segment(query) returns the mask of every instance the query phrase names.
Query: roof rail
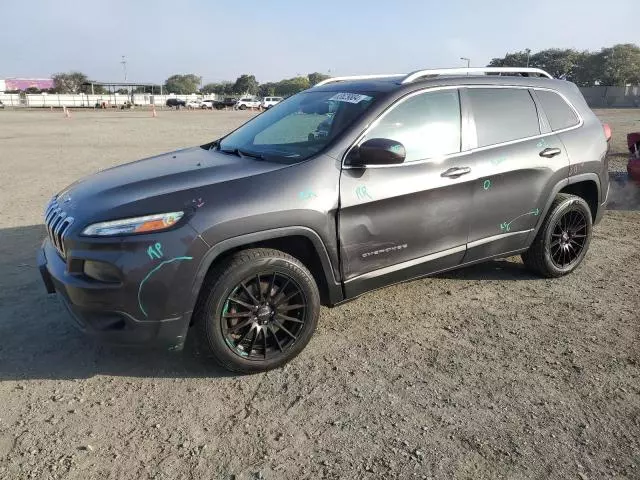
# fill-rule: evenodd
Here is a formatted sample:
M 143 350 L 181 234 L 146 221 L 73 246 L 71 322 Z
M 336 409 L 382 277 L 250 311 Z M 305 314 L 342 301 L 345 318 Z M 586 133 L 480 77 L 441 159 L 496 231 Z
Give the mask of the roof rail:
M 421 70 L 413 72 L 405 76 L 401 82 L 401 84 L 405 84 L 410 83 L 420 78 L 427 76 L 458 75 L 468 74 L 505 73 L 509 73 L 514 74 L 518 73 L 527 75 L 534 74 L 552 79 L 553 77 L 548 73 L 542 69 L 525 67 L 473 67 L 471 68 L 457 68 L 437 69 Z
M 351 80 L 362 80 L 375 79 L 390 78 L 405 77 L 407 74 L 376 74 L 374 75 L 364 75 L 352 76 L 332 77 L 324 80 L 314 85 L 316 87 L 331 83 L 342 81 Z

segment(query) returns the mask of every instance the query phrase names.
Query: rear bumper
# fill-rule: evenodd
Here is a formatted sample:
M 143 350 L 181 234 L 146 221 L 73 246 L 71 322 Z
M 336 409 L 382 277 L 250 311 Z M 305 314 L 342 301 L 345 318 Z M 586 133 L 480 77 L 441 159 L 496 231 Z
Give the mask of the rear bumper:
M 600 204 L 595 217 L 593 224 L 596 225 L 600 222 L 604 215 L 608 201 L 609 194 L 610 190 L 609 180 L 607 176 L 606 191 L 604 201 Z
M 174 318 L 144 321 L 135 318 L 126 312 L 117 309 L 104 298 L 109 298 L 110 292 L 100 288 L 93 282 L 82 280 L 66 273 L 66 265 L 46 239 L 37 255 L 37 262 L 47 293 L 56 294 L 72 319 L 75 326 L 85 333 L 106 342 L 118 344 L 155 346 L 171 350 L 181 350 L 184 344 L 191 316 L 190 312 Z

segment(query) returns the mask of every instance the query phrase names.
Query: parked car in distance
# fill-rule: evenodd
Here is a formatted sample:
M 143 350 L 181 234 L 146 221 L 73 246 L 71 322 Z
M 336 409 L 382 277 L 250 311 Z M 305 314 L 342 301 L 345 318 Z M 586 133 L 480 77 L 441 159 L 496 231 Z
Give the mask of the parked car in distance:
M 48 293 L 57 292 L 78 325 L 98 337 L 128 343 L 156 343 L 180 351 L 188 334 L 200 343 L 200 350 L 231 371 L 247 373 L 267 370 L 283 365 L 302 351 L 316 329 L 321 305 L 334 306 L 385 286 L 493 259 L 521 254 L 525 267 L 543 277 L 553 278 L 572 273 L 585 259 L 594 228 L 604 214 L 609 188 L 607 141 L 604 128 L 573 83 L 553 79 L 544 71 L 532 68 L 466 68 L 419 71 L 404 75 L 331 79 L 293 96 L 215 141 L 100 171 L 60 191 L 47 205 L 44 222 L 48 234 L 38 254 L 38 266 Z
M 170 107 L 174 107 L 178 109 L 181 107 L 185 107 L 186 105 L 186 101 L 175 98 L 168 98 L 166 102 L 166 106 Z
M 268 109 L 275 105 L 283 100 L 283 97 L 264 97 L 263 102 L 262 100 L 261 107 L 264 109 Z
M 206 100 L 202 100 L 200 104 L 200 108 L 205 109 L 212 109 L 214 108 L 215 100 L 211 99 L 204 99 Z
M 0 102 L 0 109 L 4 109 L 5 107 L 4 103 L 1 101 Z
M 214 108 L 215 108 L 219 110 L 229 107 L 233 108 L 236 104 L 237 102 L 237 98 L 233 97 L 226 97 L 221 101 L 215 101 L 213 102 Z
M 200 109 L 202 105 L 202 102 L 199 100 L 188 100 L 190 101 L 186 102 L 186 106 L 187 108 L 196 109 Z
M 234 107 L 235 109 L 244 110 L 248 108 L 260 108 L 261 104 L 260 100 L 255 98 L 247 97 L 243 97 L 237 101 Z

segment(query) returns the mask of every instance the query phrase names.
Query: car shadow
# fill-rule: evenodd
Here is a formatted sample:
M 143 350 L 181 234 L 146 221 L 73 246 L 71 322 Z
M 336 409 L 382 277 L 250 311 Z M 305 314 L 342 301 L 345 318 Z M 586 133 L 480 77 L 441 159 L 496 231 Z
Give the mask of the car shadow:
M 172 352 L 101 344 L 89 338 L 76 329 L 66 312 L 55 296 L 47 294 L 36 265 L 36 253 L 46 233 L 43 224 L 21 227 L 0 229 L 0 380 L 55 379 L 79 379 L 102 375 L 181 378 L 186 377 L 224 377 L 230 374 L 199 354 L 193 343 L 189 338 L 183 352 Z
M 516 257 L 511 257 L 507 259 L 497 259 L 442 273 L 435 275 L 434 278 L 450 279 L 455 280 L 502 280 L 506 281 L 519 280 L 540 280 L 541 277 L 530 272 L 519 260 L 515 261 Z

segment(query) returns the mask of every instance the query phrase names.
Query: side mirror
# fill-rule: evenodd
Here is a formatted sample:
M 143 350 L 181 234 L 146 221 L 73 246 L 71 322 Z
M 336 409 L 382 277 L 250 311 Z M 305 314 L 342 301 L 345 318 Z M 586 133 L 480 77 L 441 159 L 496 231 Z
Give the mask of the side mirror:
M 357 148 L 351 151 L 345 163 L 346 165 L 362 167 L 368 165 L 390 165 L 403 163 L 406 157 L 406 151 L 404 145 L 398 141 L 381 138 L 374 138 L 366 141 Z

